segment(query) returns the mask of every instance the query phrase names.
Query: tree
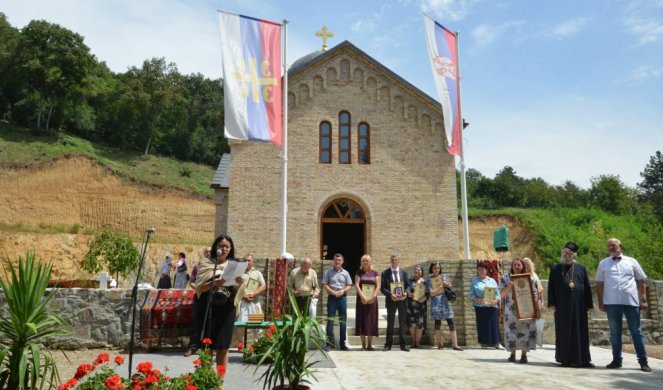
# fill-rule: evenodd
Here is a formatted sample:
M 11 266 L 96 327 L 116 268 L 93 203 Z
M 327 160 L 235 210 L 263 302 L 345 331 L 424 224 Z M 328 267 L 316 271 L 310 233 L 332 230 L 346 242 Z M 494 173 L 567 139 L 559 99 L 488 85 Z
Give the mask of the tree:
M 95 274 L 106 268 L 110 274 L 120 275 L 125 279 L 131 270 L 137 269 L 139 261 L 139 254 L 129 236 L 108 230 L 103 230 L 94 240 L 91 244 L 89 251 L 81 262 L 81 268 L 91 274 Z
M 590 206 L 599 208 L 616 215 L 632 214 L 637 209 L 633 191 L 629 190 L 621 181 L 618 175 L 602 175 L 591 179 L 591 187 L 589 191 L 589 198 Z
M 9 117 L 11 103 L 15 101 L 16 91 L 18 87 L 15 80 L 14 65 L 16 51 L 20 37 L 19 31 L 8 23 L 5 15 L 0 11 L 0 118 L 5 117 Z
M 589 195 L 588 191 L 579 187 L 572 182 L 567 180 L 562 186 L 556 186 L 554 189 L 556 193 L 557 202 L 561 207 L 575 208 L 579 208 L 588 206 L 588 201 Z
M 548 208 L 556 205 L 555 193 L 553 188 L 542 178 L 534 178 L 532 179 L 528 179 L 524 181 L 524 188 L 522 189 L 524 196 L 523 205 L 528 208 Z
M 131 67 L 124 77 L 124 89 L 120 98 L 122 107 L 126 109 L 139 125 L 141 139 L 144 143 L 144 154 L 148 155 L 153 142 L 167 130 L 175 130 L 179 126 L 168 126 L 173 123 L 161 123 L 162 118 L 166 117 L 173 111 L 184 104 L 181 76 L 174 63 L 166 63 L 165 58 L 155 58 L 144 61 L 142 68 Z M 182 119 L 182 115 L 170 115 L 171 119 L 175 118 Z
M 21 32 L 21 38 L 18 50 L 17 71 L 21 81 L 31 89 L 26 96 L 36 103 L 36 127 L 41 128 L 45 119 L 45 130 L 49 130 L 52 115 L 65 101 L 79 94 L 88 73 L 95 60 L 84 43 L 83 37 L 61 26 L 42 21 L 31 21 Z
M 640 174 L 643 179 L 643 181 L 637 185 L 641 192 L 640 199 L 651 204 L 654 213 L 661 223 L 663 223 L 663 154 L 658 150 L 655 155 L 651 156 L 649 162 Z

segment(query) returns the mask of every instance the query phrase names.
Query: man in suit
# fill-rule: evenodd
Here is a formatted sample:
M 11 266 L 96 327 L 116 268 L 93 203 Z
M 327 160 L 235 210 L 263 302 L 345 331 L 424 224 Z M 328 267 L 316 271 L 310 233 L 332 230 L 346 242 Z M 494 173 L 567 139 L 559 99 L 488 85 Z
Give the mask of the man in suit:
M 392 255 L 390 259 L 391 267 L 383 271 L 381 277 L 381 291 L 386 297 L 387 321 L 387 331 L 386 342 L 384 348 L 385 352 L 391 350 L 394 330 L 394 323 L 396 311 L 398 311 L 399 327 L 399 337 L 400 349 L 407 352 L 411 349 L 405 345 L 406 328 L 406 302 L 409 285 L 408 277 L 406 272 L 399 268 L 400 262 L 400 258 L 396 255 Z M 391 287 L 391 283 L 401 283 L 402 288 L 399 295 L 395 290 L 392 294 Z

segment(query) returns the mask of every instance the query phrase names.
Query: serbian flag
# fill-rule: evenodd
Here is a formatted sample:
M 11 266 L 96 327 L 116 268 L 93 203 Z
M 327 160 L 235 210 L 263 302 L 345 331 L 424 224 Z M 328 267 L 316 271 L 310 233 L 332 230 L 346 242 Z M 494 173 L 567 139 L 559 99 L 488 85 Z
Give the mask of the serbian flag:
M 280 148 L 282 143 L 281 55 L 281 25 L 276 23 L 219 11 L 223 70 L 225 127 L 224 132 L 226 138 L 241 140 L 256 140 L 274 143 Z
M 445 28 L 428 16 L 424 15 L 427 44 L 436 87 L 443 111 L 444 128 L 448 144 L 446 149 L 451 155 L 461 156 L 461 139 L 462 123 L 460 111 L 460 89 L 458 69 L 458 60 L 456 40 L 456 35 Z

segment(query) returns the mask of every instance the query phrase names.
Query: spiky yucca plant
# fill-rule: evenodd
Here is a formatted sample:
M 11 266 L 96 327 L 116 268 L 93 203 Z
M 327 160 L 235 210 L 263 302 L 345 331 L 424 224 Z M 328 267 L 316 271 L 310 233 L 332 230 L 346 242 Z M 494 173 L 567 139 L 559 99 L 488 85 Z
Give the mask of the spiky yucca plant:
M 0 286 L 3 290 L 9 311 L 9 316 L 0 320 L 0 389 L 37 389 L 50 388 L 59 381 L 57 366 L 49 352 L 42 353 L 40 341 L 47 337 L 68 334 L 68 323 L 58 315 L 48 313 L 47 308 L 54 294 L 45 294 L 52 269 L 52 264 L 43 265 L 35 261 L 35 252 L 28 252 L 24 258 L 19 256 L 17 268 L 7 260 L 9 270 L 5 268 L 4 277 L 0 277 Z

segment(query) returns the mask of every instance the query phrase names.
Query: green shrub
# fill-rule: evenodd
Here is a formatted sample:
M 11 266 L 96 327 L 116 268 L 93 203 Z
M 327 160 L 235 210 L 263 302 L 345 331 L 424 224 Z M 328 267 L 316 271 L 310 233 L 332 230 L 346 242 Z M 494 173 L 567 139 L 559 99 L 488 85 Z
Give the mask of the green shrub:
M 637 259 L 650 279 L 659 279 L 663 277 L 663 227 L 650 215 L 614 215 L 598 209 L 572 208 L 555 208 L 553 209 L 513 209 L 491 210 L 472 210 L 472 217 L 479 218 L 486 216 L 511 216 L 532 231 L 535 254 L 533 259 L 537 266 L 537 272 L 543 278 L 547 277 L 552 266 L 559 261 L 561 249 L 568 240 L 577 243 L 580 248 L 577 261 L 586 266 L 591 275 L 595 274 L 599 261 L 608 256 L 606 242 L 608 238 L 615 237 L 622 241 L 624 253 Z
M 94 275 L 105 268 L 112 274 L 118 274 L 126 278 L 130 271 L 137 268 L 139 259 L 139 254 L 133 243 L 128 235 L 114 232 L 109 230 L 103 230 L 91 243 L 89 251 L 81 262 L 81 268 Z

